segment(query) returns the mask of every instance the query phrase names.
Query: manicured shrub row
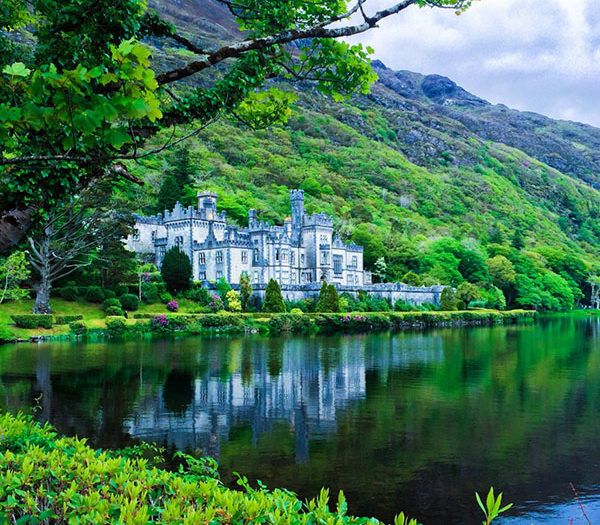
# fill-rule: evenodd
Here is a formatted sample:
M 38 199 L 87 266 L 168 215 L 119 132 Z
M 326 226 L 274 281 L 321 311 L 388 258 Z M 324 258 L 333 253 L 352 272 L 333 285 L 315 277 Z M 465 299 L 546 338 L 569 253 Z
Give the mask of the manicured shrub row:
M 88 331 L 88 329 L 85 323 L 81 321 L 74 321 L 69 324 L 69 328 L 71 333 L 76 336 L 83 336 L 87 335 Z
M 0 441 L 0 515 L 9 523 L 158 523 L 162 524 L 201 523 L 241 525 L 286 523 L 311 525 L 319 523 L 337 525 L 364 523 L 379 525 L 379 521 L 346 516 L 347 503 L 341 493 L 330 511 L 327 490 L 323 490 L 315 500 L 304 503 L 289 491 L 277 489 L 250 488 L 245 478 L 240 479 L 241 490 L 227 489 L 216 477 L 214 470 L 206 462 L 184 455 L 185 466 L 176 472 L 150 467 L 147 460 L 127 457 L 93 449 L 80 439 L 59 437 L 49 425 L 43 426 L 22 415 L 0 414 L 2 437 Z M 399 524 L 418 525 L 401 515 L 394 522 Z
M 54 321 L 54 315 L 34 314 L 24 314 L 22 315 L 16 315 L 10 316 L 17 327 L 26 329 L 43 328 L 48 329 L 52 328 Z

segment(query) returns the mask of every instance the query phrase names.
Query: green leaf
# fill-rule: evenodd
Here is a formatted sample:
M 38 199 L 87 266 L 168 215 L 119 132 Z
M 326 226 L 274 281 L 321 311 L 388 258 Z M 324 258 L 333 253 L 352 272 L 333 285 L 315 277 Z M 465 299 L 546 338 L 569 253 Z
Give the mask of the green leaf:
M 5 74 L 15 77 L 21 77 L 25 78 L 29 76 L 32 71 L 24 65 L 26 64 L 19 62 L 13 63 L 15 64 L 5 66 L 2 71 Z

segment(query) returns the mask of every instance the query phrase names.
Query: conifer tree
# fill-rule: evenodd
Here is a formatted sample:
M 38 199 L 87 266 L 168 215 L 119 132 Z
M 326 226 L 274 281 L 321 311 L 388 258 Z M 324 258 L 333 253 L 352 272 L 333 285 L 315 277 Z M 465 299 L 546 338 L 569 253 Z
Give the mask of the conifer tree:
M 189 150 L 186 148 L 179 148 L 174 153 L 172 159 L 171 166 L 168 173 L 173 176 L 181 193 L 183 194 L 184 187 L 192 182 L 192 178 L 195 172 L 190 159 Z
M 280 287 L 277 281 L 273 279 L 270 279 L 265 292 L 265 299 L 261 310 L 266 313 L 285 313 L 285 306 Z
M 329 284 L 327 288 L 327 304 L 329 312 L 340 312 L 339 295 L 337 289 L 334 284 Z
M 167 251 L 163 260 L 161 270 L 161 274 L 169 292 L 174 293 L 188 289 L 190 286 L 193 272 L 190 260 L 186 254 L 175 246 Z
M 457 305 L 458 299 L 457 301 L 456 295 L 452 288 L 446 287 L 442 292 L 440 299 L 440 303 L 439 307 L 441 311 L 452 311 L 457 310 Z
M 328 283 L 324 280 L 322 284 L 321 288 L 319 292 L 317 303 L 315 311 L 318 312 L 327 312 L 327 293 Z
M 247 272 L 242 272 L 240 279 L 240 296 L 242 308 L 243 311 L 246 311 L 251 296 L 253 291 L 250 278 Z
M 176 203 L 181 199 L 182 193 L 174 176 L 168 173 L 163 180 L 160 187 L 157 199 L 157 210 L 160 214 L 166 210 L 172 210 Z

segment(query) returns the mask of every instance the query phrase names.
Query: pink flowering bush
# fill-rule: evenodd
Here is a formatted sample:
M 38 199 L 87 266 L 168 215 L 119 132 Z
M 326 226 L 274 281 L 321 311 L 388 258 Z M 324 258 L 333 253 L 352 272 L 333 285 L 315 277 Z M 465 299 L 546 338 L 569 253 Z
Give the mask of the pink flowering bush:
M 209 304 L 208 305 L 212 312 L 217 312 L 223 310 L 224 310 L 224 304 L 222 300 L 217 294 L 211 293 L 210 296 Z
M 178 304 L 176 300 L 172 300 L 167 303 L 166 308 L 171 312 L 177 312 L 178 308 Z

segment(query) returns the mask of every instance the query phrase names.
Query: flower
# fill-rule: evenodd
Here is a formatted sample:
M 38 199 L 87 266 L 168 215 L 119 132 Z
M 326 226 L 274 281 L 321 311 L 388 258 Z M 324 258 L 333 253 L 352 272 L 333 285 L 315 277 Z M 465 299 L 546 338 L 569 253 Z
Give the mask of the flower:
M 168 302 L 166 306 L 168 310 L 172 312 L 176 312 L 178 309 L 178 304 L 176 300 L 172 300 Z

